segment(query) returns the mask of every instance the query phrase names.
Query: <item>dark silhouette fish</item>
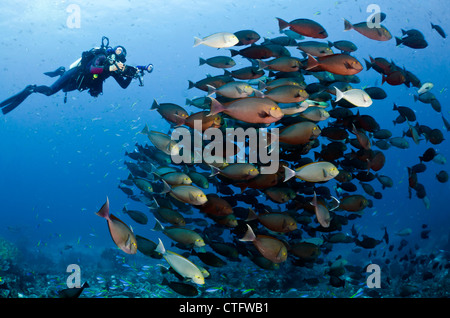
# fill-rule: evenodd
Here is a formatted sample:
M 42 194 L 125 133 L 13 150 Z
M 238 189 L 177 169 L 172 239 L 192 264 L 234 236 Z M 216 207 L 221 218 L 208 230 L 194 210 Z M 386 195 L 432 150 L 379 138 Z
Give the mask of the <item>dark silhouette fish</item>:
M 433 24 L 432 22 L 431 25 L 432 29 L 435 29 L 442 38 L 446 38 L 446 34 L 442 28 L 441 26 Z
M 80 288 L 75 288 L 77 287 L 64 289 L 58 292 L 59 299 L 60 298 L 77 298 L 80 296 L 84 289 L 89 287 L 89 285 L 86 281 Z

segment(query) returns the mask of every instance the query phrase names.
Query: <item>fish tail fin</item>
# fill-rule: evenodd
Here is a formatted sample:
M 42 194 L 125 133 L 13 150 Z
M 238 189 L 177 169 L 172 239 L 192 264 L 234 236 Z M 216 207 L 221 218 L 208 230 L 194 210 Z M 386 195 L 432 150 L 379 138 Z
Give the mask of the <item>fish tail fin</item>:
M 202 38 L 194 37 L 194 43 L 193 47 L 195 47 L 201 44 L 202 44 L 203 40 L 201 39 Z
M 160 238 L 158 238 L 159 242 L 156 248 L 155 249 L 156 252 L 163 254 L 167 253 L 166 252 L 165 248 Z
M 353 26 L 348 20 L 344 19 L 344 31 L 347 31 L 353 28 Z
M 364 59 L 366 66 L 366 70 L 370 70 L 372 67 L 372 63 L 368 61 L 365 59 Z
M 155 219 L 156 223 L 155 221 L 155 225 L 153 229 L 151 230 L 156 231 L 162 232 L 164 230 L 164 226 L 160 223 L 158 219 Z
M 335 101 L 337 102 L 343 98 L 344 96 L 343 92 L 339 90 L 335 85 L 334 87 L 336 91 L 336 97 Z
M 244 221 L 250 221 L 254 220 L 258 218 L 256 213 L 253 209 L 249 208 L 248 207 L 249 212 L 246 220 Z
M 317 161 L 321 158 L 321 153 L 317 152 L 314 152 L 314 160 Z
M 306 66 L 305 70 L 309 70 L 313 68 L 314 68 L 319 65 L 319 63 L 312 55 L 308 54 L 307 53 L 308 58 L 307 62 L 307 66 Z
M 218 168 L 212 165 L 210 165 L 211 171 L 211 173 L 209 177 L 211 177 L 215 176 L 221 172 L 222 171 Z
M 311 200 L 310 204 L 315 207 L 318 205 L 316 192 L 314 190 L 314 195 L 312 201 Z
M 159 194 L 165 194 L 170 192 L 171 190 L 171 188 L 169 184 L 163 179 L 160 180 L 163 182 L 164 187 L 161 193 Z
M 399 109 L 398 108 L 398 107 L 394 101 L 393 109 L 394 111 Z
M 266 148 L 270 147 L 273 143 L 278 142 L 279 142 L 279 134 L 275 134 L 273 133 L 267 132 L 267 138 L 270 138 L 270 140 L 268 139 L 267 145 L 264 147 Z
M 268 64 L 265 62 L 259 59 L 257 59 L 258 65 L 258 71 L 262 70 L 268 67 Z
M 282 31 L 280 30 L 282 30 L 289 26 L 289 23 L 286 21 L 280 18 L 277 18 L 280 32 Z
M 432 29 L 435 29 L 435 25 L 431 22 L 430 21 Z
M 225 107 L 218 101 L 215 98 L 209 97 L 211 100 L 211 104 L 210 113 L 206 116 L 209 116 L 217 114 L 224 111 L 225 109 Z
M 146 135 L 150 134 L 149 133 L 149 128 L 147 124 L 146 124 L 144 128 L 142 129 L 140 133 Z
M 199 60 L 199 66 L 206 64 L 206 60 L 200 57 Z
M 99 216 L 104 218 L 107 219 L 109 218 L 109 200 L 107 196 L 106 201 L 100 209 L 96 214 Z
M 163 279 L 161 283 L 162 286 L 169 286 L 169 282 L 166 277 L 163 277 Z
M 266 97 L 265 96 L 264 93 L 260 90 L 254 89 L 253 92 L 255 97 L 262 98 Z
M 358 132 L 353 122 L 352 124 L 352 134 L 353 132 L 356 136 L 358 133 Z
M 246 242 L 247 241 L 253 241 L 257 238 L 256 237 L 251 227 L 247 224 L 247 230 L 244 236 L 240 239 L 238 240 Z
M 285 177 L 284 182 L 285 182 L 290 179 L 296 175 L 296 172 L 288 167 L 286 166 L 284 166 L 285 170 L 284 173 L 285 171 Z
M 335 204 L 336 205 L 328 210 L 331 211 L 332 211 L 339 207 L 340 203 L 340 202 L 336 197 L 332 196 L 331 197 L 333 200 Z
M 217 91 L 217 89 L 211 85 L 207 84 L 206 85 L 208 89 L 208 93 L 207 97 L 210 97 L 211 95 L 216 93 Z
M 258 80 L 258 90 L 263 91 L 261 90 L 266 89 L 267 86 L 266 83 L 262 82 L 264 81 Z
M 418 99 L 418 95 L 414 95 L 413 98 L 414 96 L 414 100 L 416 103 Z
M 154 110 L 159 108 L 160 106 L 159 104 L 156 100 L 155 98 L 154 100 L 150 109 L 150 110 Z
M 233 57 L 237 55 L 239 55 L 239 51 L 232 49 L 228 50 L 230 51 L 231 57 Z
M 401 38 L 397 37 L 395 37 L 396 42 L 396 46 L 398 46 L 402 44 L 403 42 L 403 40 Z
M 191 89 L 195 87 L 195 83 L 190 80 L 188 80 L 188 89 Z
M 153 197 L 153 201 L 149 206 L 148 204 L 149 209 L 156 209 L 160 207 L 160 206 L 155 197 Z
M 382 74 L 382 83 L 380 84 L 384 84 L 386 82 L 387 76 L 383 76 Z

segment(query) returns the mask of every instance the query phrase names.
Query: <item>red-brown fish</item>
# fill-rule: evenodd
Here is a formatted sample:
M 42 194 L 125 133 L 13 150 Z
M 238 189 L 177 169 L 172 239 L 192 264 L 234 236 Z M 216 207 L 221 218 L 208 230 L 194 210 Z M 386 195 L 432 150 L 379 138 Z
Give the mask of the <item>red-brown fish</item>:
M 278 103 L 298 103 L 303 101 L 307 99 L 309 95 L 301 86 L 295 85 L 282 85 L 284 86 L 279 86 L 272 89 L 267 92 L 264 92 L 264 97 L 268 98 Z
M 364 196 L 356 194 L 354 195 L 350 195 L 341 199 L 339 206 L 339 208 L 340 208 L 346 211 L 353 212 L 358 212 L 362 210 L 366 207 L 367 207 L 369 203 L 367 199 Z
M 273 237 L 264 235 L 255 235 L 251 227 L 247 224 L 248 229 L 244 237 L 239 241 L 251 241 L 257 249 L 261 254 L 261 255 L 270 260 L 274 263 L 281 263 L 287 260 L 287 249 L 285 244 L 281 241 Z
M 312 20 L 308 19 L 296 19 L 292 21 L 288 22 L 280 18 L 277 18 L 279 26 L 280 31 L 288 27 L 291 30 L 301 35 L 310 37 L 315 38 L 320 38 L 322 39 L 328 37 L 327 31 L 318 23 Z
M 99 211 L 96 214 L 106 219 L 108 224 L 109 231 L 114 242 L 121 250 L 128 254 L 136 254 L 137 250 L 137 241 L 135 236 L 133 232 L 126 224 L 116 217 L 109 212 L 109 200 L 107 197 L 106 201 Z
M 312 140 L 316 139 L 319 135 L 321 131 L 319 127 L 315 123 L 308 121 L 304 121 L 288 126 L 281 130 L 278 138 L 280 142 L 286 143 L 292 145 L 298 145 L 305 144 Z
M 198 207 L 199 208 L 201 212 L 215 216 L 225 216 L 233 213 L 233 211 L 231 205 L 224 199 L 215 194 L 206 194 L 208 201 L 204 204 Z
M 188 114 L 186 110 L 182 107 L 176 104 L 170 103 L 165 103 L 159 104 L 155 99 L 151 107 L 151 110 L 155 110 L 155 109 L 160 113 L 162 117 L 168 121 L 170 123 L 177 125 L 183 125 L 184 121 L 188 116 Z
M 288 56 L 282 56 L 269 61 L 264 61 L 258 60 L 259 68 L 260 69 L 265 69 L 265 68 L 276 71 L 287 72 L 294 72 L 299 70 L 303 66 L 300 60 L 300 59 Z
M 246 48 L 240 50 L 236 50 L 230 49 L 231 57 L 233 57 L 237 55 L 240 55 L 247 58 L 254 59 L 267 59 L 271 57 L 276 57 L 276 53 L 270 48 L 266 46 L 254 44 Z
M 252 30 L 241 30 L 236 32 L 233 34 L 237 37 L 239 41 L 235 46 L 250 45 L 256 42 L 261 38 L 259 34 L 256 31 Z
M 210 97 L 212 100 L 210 115 L 214 115 L 222 112 L 236 119 L 249 123 L 255 123 L 268 124 L 273 123 L 281 119 L 284 115 L 279 106 L 272 100 L 265 98 L 254 97 L 239 99 L 225 106 L 215 99 Z
M 319 57 L 321 56 L 334 54 L 334 53 L 327 42 L 311 41 L 309 41 L 299 42 L 297 48 L 302 51 L 313 56 Z
M 256 219 L 269 230 L 280 233 L 287 233 L 297 229 L 297 224 L 294 218 L 289 215 L 285 213 L 265 213 L 257 215 L 250 207 L 249 210 L 249 214 L 246 221 L 254 220 Z
M 368 22 L 363 22 L 355 24 L 351 24 L 348 20 L 344 19 L 345 32 L 351 29 L 355 30 L 359 33 L 367 37 L 368 38 L 379 41 L 387 41 L 391 39 L 392 37 L 391 33 L 382 25 L 380 25 L 377 27 L 371 27 L 366 23 Z
M 353 75 L 359 73 L 363 68 L 360 62 L 355 58 L 349 55 L 345 54 L 338 54 L 326 55 L 321 57 L 315 58 L 311 55 L 308 54 L 308 58 L 306 70 L 314 72 L 327 71 L 334 74 L 343 75 Z
M 382 84 L 386 82 L 391 85 L 394 86 L 403 84 L 406 80 L 406 78 L 403 72 L 401 71 L 395 71 L 386 75 L 382 76 Z
M 198 126 L 200 126 L 202 131 L 204 131 L 209 128 L 218 128 L 221 126 L 222 120 L 221 116 L 218 114 L 212 116 L 208 116 L 209 112 L 207 111 L 200 111 L 200 112 L 192 114 L 185 119 L 184 122 L 185 125 L 193 129 L 195 129 L 198 127 L 194 124 L 202 123 Z

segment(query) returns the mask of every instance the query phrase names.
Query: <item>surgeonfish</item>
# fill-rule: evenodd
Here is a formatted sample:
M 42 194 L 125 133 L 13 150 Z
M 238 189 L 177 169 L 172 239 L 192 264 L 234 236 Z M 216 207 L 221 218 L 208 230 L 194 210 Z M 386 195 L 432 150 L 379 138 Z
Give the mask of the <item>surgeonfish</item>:
M 194 37 L 194 44 L 193 46 L 195 47 L 201 44 L 211 47 L 216 48 L 226 48 L 231 47 L 235 45 L 239 42 L 239 40 L 233 33 L 225 32 L 218 32 L 220 33 L 215 33 L 210 35 L 203 38 Z
M 203 274 L 197 266 L 192 262 L 186 258 L 180 255 L 168 250 L 166 250 L 160 238 L 159 243 L 156 248 L 155 251 L 162 254 L 164 258 L 175 271 L 183 277 L 192 280 L 194 283 L 202 285 L 205 283 Z
M 96 214 L 106 219 L 108 224 L 109 230 L 112 238 L 115 244 L 123 251 L 128 254 L 136 254 L 137 250 L 137 243 L 136 238 L 131 228 L 126 225 L 126 224 L 116 217 L 109 212 L 109 201 L 108 196 L 104 204 Z
M 295 170 L 295 171 L 286 166 L 285 167 L 285 181 L 289 180 L 294 176 L 302 180 L 310 182 L 321 182 L 330 180 L 337 176 L 339 172 L 336 166 L 329 162 L 323 161 L 318 162 L 313 162 L 300 167 Z

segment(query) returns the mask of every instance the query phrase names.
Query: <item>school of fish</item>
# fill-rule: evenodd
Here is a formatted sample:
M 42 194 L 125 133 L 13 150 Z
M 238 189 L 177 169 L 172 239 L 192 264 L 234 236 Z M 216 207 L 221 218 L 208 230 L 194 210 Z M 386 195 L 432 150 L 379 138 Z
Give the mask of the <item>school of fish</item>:
M 432 147 L 444 142 L 444 132 L 438 127 L 420 125 L 413 107 L 393 105 L 393 125 L 404 125 L 404 136 L 393 136 L 390 130 L 370 115 L 361 115 L 360 110 L 379 106 L 387 96 L 382 87 L 366 87 L 356 75 L 364 70 L 378 72 L 384 85 L 405 85 L 415 92 L 414 102 L 427 104 L 441 117 L 447 132 L 450 128 L 430 82 L 423 83 L 411 72 L 384 57 L 369 57 L 363 61 L 355 56 L 356 44 L 345 40 L 324 41 L 328 36 L 326 29 L 315 21 L 304 18 L 287 21 L 277 16 L 279 37 L 263 38 L 254 30 L 215 33 L 203 38 L 194 37 L 194 50 L 202 45 L 218 49 L 219 55 L 199 59 L 199 66 L 206 65 L 221 74 L 189 82 L 188 90 L 195 90 L 204 96 L 186 100 L 185 106 L 169 102 L 154 101 L 149 111 L 156 112 L 171 125 L 171 130 L 184 126 L 192 132 L 199 128 L 202 133 L 212 127 L 225 134 L 225 128 L 279 128 L 279 169 L 271 174 L 261 174 L 262 162 L 235 162 L 211 154 L 201 162 L 173 163 L 172 155 L 184 152 L 167 132 L 150 130 L 147 124 L 142 129 L 142 144 L 137 143 L 134 152 L 126 152 L 129 174 L 118 186 L 130 199 L 141 202 L 149 209 L 149 213 L 123 208 L 122 212 L 139 224 L 154 224 L 153 233 L 173 242 L 171 247 L 164 245 L 161 239 L 154 242 L 142 235 L 135 234 L 131 226 L 111 213 L 108 198 L 97 214 L 105 219 L 113 241 L 124 253 L 133 254 L 139 252 L 158 260 L 165 259 L 167 267 L 161 266 L 165 276 L 171 273 L 180 280 L 167 276 L 163 283 L 180 294 L 197 295 L 196 286 L 205 285 L 215 269 L 247 257 L 258 267 L 268 270 L 279 268 L 287 261 L 299 266 L 313 266 L 320 255 L 324 239 L 330 243 L 346 243 L 367 249 L 373 248 L 383 241 L 358 233 L 352 226 L 352 237 L 342 232 L 342 227 L 361 218 L 365 208 L 374 206 L 383 193 L 375 190 L 380 185 L 385 192 L 394 186 L 394 180 L 382 173 L 386 160 L 385 152 L 391 147 L 408 150 L 410 144 L 429 143 L 430 147 L 418 160 L 417 165 L 408 168 L 408 190 L 412 199 L 413 193 L 429 208 L 431 204 L 419 177 L 430 160 L 444 165 L 447 160 Z M 352 23 L 344 18 L 343 29 L 349 32 L 356 32 L 373 41 L 389 41 L 394 37 L 382 24 L 377 28 L 369 27 L 368 22 Z M 422 50 L 429 45 L 419 30 L 402 30 L 402 37 L 395 37 L 396 44 Z M 341 259 L 332 263 L 329 268 L 330 286 L 341 286 L 345 260 Z M 438 183 L 446 183 L 449 175 L 443 169 L 436 177 Z M 431 28 L 445 38 L 445 31 L 433 23 Z M 238 56 L 249 65 L 236 69 Z M 208 141 L 203 140 L 202 148 L 207 149 Z M 195 121 L 201 121 L 201 127 L 194 126 Z M 239 152 L 238 145 L 233 144 L 235 153 Z M 111 206 L 113 213 L 121 209 Z M 381 22 L 387 17 L 381 14 Z

